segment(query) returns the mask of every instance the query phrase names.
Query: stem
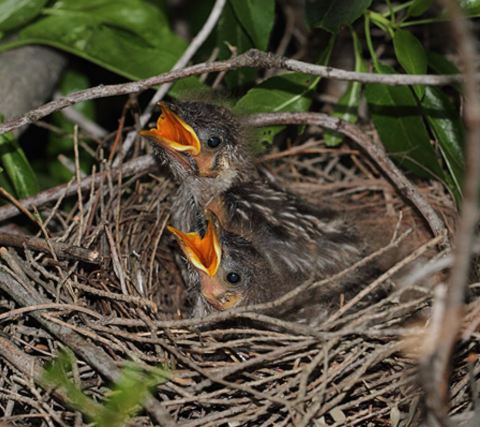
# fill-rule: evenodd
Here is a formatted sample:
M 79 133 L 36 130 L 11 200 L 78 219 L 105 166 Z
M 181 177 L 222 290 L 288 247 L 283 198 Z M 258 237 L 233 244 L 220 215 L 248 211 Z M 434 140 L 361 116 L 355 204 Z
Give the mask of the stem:
M 364 28 L 367 45 L 375 70 L 378 72 L 380 67 L 379 66 L 378 58 L 375 52 L 371 36 L 370 27 L 370 19 L 369 14 L 365 14 L 364 23 L 365 28 Z
M 445 22 L 449 20 L 445 17 L 436 17 L 434 18 L 430 18 L 419 20 L 409 21 L 399 24 L 400 28 L 404 28 L 419 25 L 424 25 L 436 23 Z
M 393 13 L 399 12 L 400 11 L 406 8 L 410 7 L 410 6 L 413 2 L 413 0 L 400 5 L 392 7 L 391 10 L 389 7 L 389 10 L 383 13 L 382 14 L 383 17 L 387 18 Z
M 376 12 L 370 11 L 367 12 L 367 13 L 373 24 L 377 25 L 382 31 L 387 32 L 393 39 L 394 33 L 393 27 L 397 25 L 396 24 L 395 22 L 391 23 L 390 21 L 386 19 L 380 14 Z

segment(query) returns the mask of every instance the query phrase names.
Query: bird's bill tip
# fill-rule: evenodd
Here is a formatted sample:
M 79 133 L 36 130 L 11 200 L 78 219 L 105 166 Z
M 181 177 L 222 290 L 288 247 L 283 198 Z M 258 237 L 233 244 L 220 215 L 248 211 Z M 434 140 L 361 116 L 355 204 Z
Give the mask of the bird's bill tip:
M 200 152 L 201 146 L 200 141 L 193 128 L 169 108 L 164 102 L 160 103 L 161 113 L 157 120 L 156 127 L 148 130 L 143 130 L 138 133 L 142 136 L 148 137 L 161 146 L 165 148 L 180 152 L 186 152 L 196 157 Z

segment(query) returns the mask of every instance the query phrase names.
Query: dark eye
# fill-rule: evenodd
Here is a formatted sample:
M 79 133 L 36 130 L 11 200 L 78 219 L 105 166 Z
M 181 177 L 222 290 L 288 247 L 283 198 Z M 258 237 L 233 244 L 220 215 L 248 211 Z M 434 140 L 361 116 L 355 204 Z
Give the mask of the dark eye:
M 208 138 L 207 143 L 208 147 L 213 148 L 214 148 L 218 147 L 221 143 L 222 141 L 220 137 L 216 136 L 211 136 L 213 137 Z
M 241 276 L 237 273 L 233 272 L 229 272 L 226 277 L 228 282 L 235 284 L 239 282 L 241 278 Z

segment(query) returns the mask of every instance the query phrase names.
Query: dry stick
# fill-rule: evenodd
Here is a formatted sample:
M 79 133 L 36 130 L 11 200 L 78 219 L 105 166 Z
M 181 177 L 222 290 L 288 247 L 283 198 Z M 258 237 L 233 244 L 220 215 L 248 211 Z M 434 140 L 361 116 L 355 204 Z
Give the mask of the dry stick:
M 336 320 L 349 310 L 366 296 L 375 290 L 378 286 L 384 282 L 394 274 L 401 270 L 411 262 L 417 258 L 427 250 L 437 245 L 444 237 L 443 235 L 439 235 L 419 247 L 409 255 L 397 263 L 387 271 L 381 275 L 356 295 L 343 306 L 329 317 L 325 322 L 327 325 Z
M 216 0 L 216 1 L 205 23 L 199 32 L 190 43 L 188 47 L 176 63 L 172 69 L 172 71 L 184 68 L 203 44 L 213 30 L 225 6 L 226 0 Z M 154 107 L 167 93 L 173 84 L 173 80 L 172 82 L 162 85 L 152 98 L 140 117 L 139 122 L 140 127 L 144 127 L 148 122 Z M 122 154 L 126 154 L 130 149 L 137 135 L 137 130 L 129 132 L 122 146 Z M 118 156 L 113 163 L 116 167 L 121 161 L 121 156 Z
M 46 310 L 52 310 L 50 309 L 65 311 L 75 311 L 84 313 L 89 315 L 97 319 L 101 319 L 103 317 L 101 315 L 94 311 L 84 307 L 72 304 L 56 303 L 44 303 L 46 304 L 41 304 L 14 309 L 4 313 L 0 314 L 0 321 L 18 316 L 24 313 L 29 313 L 33 311 Z
M 427 403 L 433 417 L 439 425 L 444 426 L 448 424 L 448 383 L 450 358 L 461 327 L 464 310 L 464 301 L 474 240 L 475 228 L 479 213 L 478 206 L 478 196 L 480 189 L 480 95 L 478 89 L 476 75 L 476 64 L 477 58 L 475 46 L 476 40 L 470 28 L 470 24 L 464 15 L 457 1 L 453 0 L 442 0 L 450 15 L 450 25 L 458 50 L 458 57 L 463 66 L 465 103 L 464 104 L 464 114 L 467 131 L 465 152 L 466 168 L 464 186 L 464 197 L 460 211 L 458 226 L 455 238 L 454 261 L 448 282 L 446 297 L 440 310 L 443 314 L 439 320 L 439 325 L 431 325 L 432 330 L 437 330 L 438 334 L 433 338 L 433 346 L 427 350 L 423 358 L 421 371 Z
M 114 381 L 120 376 L 120 372 L 112 358 L 100 347 L 85 339 L 78 334 L 70 330 L 52 322 L 44 318 L 40 312 L 32 312 L 31 315 L 45 329 L 61 341 L 102 375 L 110 381 Z M 49 301 L 41 296 L 34 288 L 27 283 L 18 281 L 9 274 L 0 271 L 0 288 L 21 306 L 30 306 L 49 303 Z M 144 404 L 145 408 L 160 425 L 174 427 L 176 424 L 169 414 L 161 407 L 161 403 L 152 397 L 148 402 Z M 2 255 L 7 256 L 5 249 Z
M 83 101 L 113 96 L 125 95 L 142 91 L 157 85 L 171 82 L 184 78 L 210 72 L 220 72 L 233 70 L 245 67 L 264 69 L 276 68 L 339 80 L 352 81 L 359 81 L 365 83 L 378 83 L 388 85 L 406 85 L 419 84 L 437 86 L 461 82 L 461 75 L 417 75 L 364 73 L 348 71 L 325 66 L 316 65 L 275 55 L 267 52 L 252 49 L 228 60 L 197 64 L 180 70 L 175 70 L 146 79 L 123 84 L 109 85 L 102 85 L 72 93 L 64 97 L 58 98 L 14 119 L 8 121 L 0 125 L 0 134 L 7 132 L 32 123 L 54 112 Z
M 384 150 L 380 145 L 373 142 L 370 137 L 366 134 L 358 127 L 340 119 L 320 113 L 265 113 L 251 116 L 247 119 L 247 123 L 254 126 L 263 126 L 277 124 L 314 124 L 330 130 L 335 131 L 347 136 L 355 143 L 375 162 L 380 172 L 384 174 L 394 185 L 401 195 L 411 202 L 423 216 L 427 222 L 432 232 L 436 236 L 443 234 L 445 227 L 444 223 L 424 197 L 420 194 L 416 188 L 405 176 L 401 171 L 388 157 Z
M 57 186 L 41 192 L 34 196 L 23 199 L 19 202 L 20 206 L 5 206 L 0 208 L 0 222 L 15 216 L 20 213 L 26 213 L 33 207 L 37 207 L 49 202 L 55 201 L 62 197 L 68 197 L 77 193 L 78 189 L 78 183 L 74 181 Z M 114 174 L 120 173 L 124 176 L 132 175 L 140 172 L 144 173 L 155 169 L 155 161 L 150 155 L 145 155 L 130 161 L 117 168 L 115 168 L 110 172 Z M 81 192 L 90 190 L 90 186 L 97 186 L 107 175 L 107 171 L 99 172 L 94 175 L 90 175 L 82 180 L 80 184 L 80 188 Z
M 101 263 L 102 259 L 99 252 L 95 250 L 89 250 L 81 247 L 53 241 L 48 242 L 44 239 L 17 234 L 0 232 L 0 246 L 4 246 L 20 248 L 26 248 L 46 253 L 50 253 L 52 248 L 56 256 L 60 258 L 95 264 Z

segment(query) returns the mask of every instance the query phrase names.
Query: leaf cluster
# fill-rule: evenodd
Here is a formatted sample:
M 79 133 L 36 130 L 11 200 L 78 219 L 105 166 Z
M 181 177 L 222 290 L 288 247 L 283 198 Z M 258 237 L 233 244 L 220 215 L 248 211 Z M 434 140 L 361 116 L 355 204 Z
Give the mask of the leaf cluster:
M 0 44 L 0 51 L 30 44 L 42 44 L 61 49 L 128 79 L 141 79 L 167 71 L 175 64 L 187 47 L 187 42 L 171 29 L 177 13 L 164 1 L 142 0 L 6 0 L 0 3 L 0 30 L 6 41 Z M 308 51 L 307 59 L 323 65 L 331 64 L 332 53 L 342 43 L 351 45 L 355 70 L 379 73 L 440 74 L 459 72 L 443 51 L 426 49 L 421 34 L 448 19 L 445 12 L 437 7 L 432 0 L 395 1 L 391 0 L 305 0 L 303 31 L 310 38 L 324 41 Z M 409 87 L 351 82 L 334 106 L 332 114 L 352 123 L 359 121 L 359 109 L 363 102 L 368 105 L 369 116 L 388 152 L 405 169 L 423 177 L 433 177 L 442 181 L 456 198 L 460 201 L 464 162 L 462 150 L 464 130 L 459 111 L 461 87 L 444 88 L 419 86 Z M 273 0 L 228 0 L 219 21 L 210 38 L 193 60 L 205 61 L 214 50 L 220 60 L 253 48 L 275 51 L 286 32 L 287 9 Z M 300 112 L 321 107 L 316 100 L 322 79 L 297 73 L 287 73 L 271 76 L 256 70 L 244 69 L 226 74 L 223 88 L 234 96 L 234 110 L 243 114 L 262 112 Z M 0 157 L 4 171 L 0 178 L 19 197 L 35 193 L 46 182 L 39 183 L 28 160 L 10 136 Z M 58 156 L 72 153 L 72 137 L 62 138 L 52 136 L 48 142 L 48 182 L 59 182 L 69 178 L 72 172 L 61 168 L 56 160 Z M 206 19 L 214 1 L 189 2 L 182 15 L 193 34 Z M 68 69 L 59 91 L 66 93 L 89 86 L 89 77 Z M 176 83 L 168 94 L 177 98 L 187 91 L 201 90 L 210 84 L 193 77 Z M 261 129 L 257 132 L 256 144 L 259 149 L 270 144 L 283 127 L 278 126 Z M 471 18 L 480 15 L 480 0 L 462 0 L 461 5 Z M 67 136 L 72 130 L 72 124 L 58 113 L 52 120 Z M 96 121 L 94 104 L 85 103 L 75 107 L 90 120 Z M 326 145 L 337 146 L 343 142 L 340 136 L 330 132 L 325 134 Z M 299 41 L 291 41 L 286 48 L 286 54 L 298 52 Z M 89 163 L 84 161 L 83 168 L 88 169 Z M 307 37 L 304 48 L 310 48 Z

